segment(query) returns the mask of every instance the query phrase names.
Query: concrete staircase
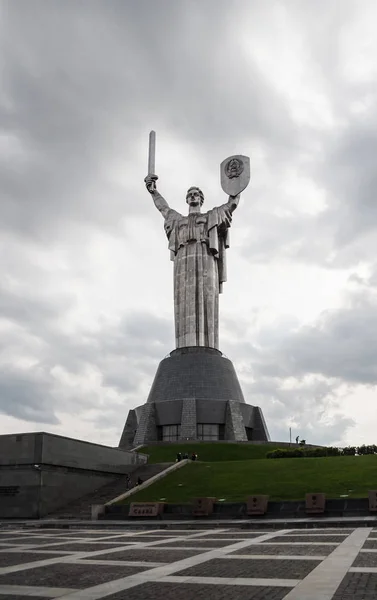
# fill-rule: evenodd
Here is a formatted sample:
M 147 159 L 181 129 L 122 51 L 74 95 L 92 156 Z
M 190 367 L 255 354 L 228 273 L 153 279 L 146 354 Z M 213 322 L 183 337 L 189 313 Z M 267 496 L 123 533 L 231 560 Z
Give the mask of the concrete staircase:
M 126 477 L 122 476 L 121 478 L 104 485 L 94 491 L 75 500 L 44 517 L 48 519 L 91 519 L 91 506 L 95 504 L 104 504 L 127 491 Z M 131 480 L 131 489 L 135 486 L 139 476 L 143 482 L 144 482 L 165 470 L 175 463 L 159 463 L 155 464 L 148 464 L 140 466 L 130 474 Z

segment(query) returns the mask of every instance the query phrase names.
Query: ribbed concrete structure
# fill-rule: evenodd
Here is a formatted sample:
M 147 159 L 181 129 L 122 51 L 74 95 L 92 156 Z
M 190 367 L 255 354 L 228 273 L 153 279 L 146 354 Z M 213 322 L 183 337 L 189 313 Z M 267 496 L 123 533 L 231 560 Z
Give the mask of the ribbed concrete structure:
M 234 367 L 231 361 L 223 356 L 219 350 L 203 347 L 188 347 L 174 350 L 160 363 L 146 403 L 130 411 L 124 428 L 119 447 L 125 449 L 139 445 L 160 441 L 207 440 L 248 441 L 246 440 L 269 441 L 269 434 L 260 408 L 246 404 Z

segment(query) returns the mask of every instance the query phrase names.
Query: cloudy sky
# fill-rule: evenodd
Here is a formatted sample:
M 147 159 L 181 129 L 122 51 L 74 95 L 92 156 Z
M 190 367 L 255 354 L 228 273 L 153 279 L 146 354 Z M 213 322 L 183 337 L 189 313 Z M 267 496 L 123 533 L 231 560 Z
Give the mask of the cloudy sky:
M 157 130 L 157 169 L 159 189 L 174 208 L 184 212 L 186 188 L 196 183 L 205 191 L 207 209 L 225 201 L 219 179 L 219 163 L 233 153 L 251 156 L 252 179 L 234 216 L 228 260 L 228 279 L 221 297 L 220 348 L 235 364 L 247 402 L 262 406 L 272 439 L 288 440 L 289 430 L 313 443 L 377 443 L 376 385 L 377 381 L 377 122 L 376 113 L 377 91 L 377 4 L 371 0 L 132 0 L 1 0 L 0 15 L 0 433 L 42 430 L 116 446 L 129 409 L 145 402 L 158 362 L 174 347 L 173 326 L 172 269 L 161 217 L 144 187 L 149 130 Z

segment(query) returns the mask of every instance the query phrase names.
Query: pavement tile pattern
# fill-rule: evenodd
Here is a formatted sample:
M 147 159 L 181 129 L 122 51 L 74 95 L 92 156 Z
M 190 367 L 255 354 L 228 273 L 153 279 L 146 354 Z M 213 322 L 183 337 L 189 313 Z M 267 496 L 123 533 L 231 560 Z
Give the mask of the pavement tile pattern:
M 287 592 L 286 588 L 238 586 L 226 586 L 226 587 L 210 584 L 203 585 L 197 584 L 190 584 L 154 583 L 145 583 L 138 587 L 118 593 L 114 595 L 108 596 L 106 600 L 149 600 L 177 600 L 182 598 L 186 599 L 205 600 L 282 600 Z
M 317 561 L 313 561 L 297 560 L 293 561 L 283 559 L 278 561 L 261 560 L 257 560 L 251 559 L 228 560 L 226 559 L 215 559 L 177 573 L 178 576 L 211 577 L 230 577 L 234 578 L 245 577 L 264 578 L 271 579 L 275 578 L 300 579 L 304 577 L 318 565 Z
M 181 550 L 165 549 L 167 550 L 148 548 L 141 549 L 130 549 L 123 551 L 107 553 L 96 557 L 96 559 L 107 560 L 139 561 L 171 563 L 195 556 L 200 552 L 197 550 Z
M 334 545 L 325 546 L 321 545 L 316 545 L 310 546 L 306 545 L 298 546 L 293 546 L 289 544 L 285 545 L 264 544 L 254 544 L 246 548 L 237 551 L 231 554 L 231 555 L 271 555 L 278 556 L 282 555 L 287 556 L 291 555 L 314 556 L 327 556 L 338 546 Z
M 38 561 L 39 560 L 49 559 L 53 556 L 50 554 L 39 552 L 32 553 L 12 552 L 2 552 L 0 555 L 0 567 L 4 567 L 22 564 L 22 563 Z M 60 556 L 65 556 L 61 553 Z M 54 556 L 59 556 L 58 554 Z
M 377 548 L 377 540 L 372 539 L 366 541 L 363 547 L 365 549 L 372 549 L 376 550 Z
M 184 540 L 166 543 L 168 542 L 164 538 L 163 545 L 170 548 L 178 547 L 183 548 L 199 547 L 202 548 L 219 548 L 227 546 L 235 540 L 222 540 L 204 539 L 196 540 L 198 539 L 188 540 Z M 161 547 L 162 544 L 157 544 L 156 547 Z
M 274 540 L 275 543 L 293 543 L 298 544 L 303 542 L 306 543 L 308 542 L 313 543 L 334 543 L 338 544 L 344 541 L 347 536 L 345 535 L 328 535 L 324 534 L 320 535 L 314 534 L 301 534 L 297 535 L 291 535 L 277 536 Z
M 353 567 L 372 567 L 377 569 L 377 551 L 376 553 L 368 552 L 361 552 L 363 553 L 359 553 L 354 562 L 352 566 Z
M 81 564 L 61 563 L 5 574 L 0 577 L 1 584 L 9 584 L 35 586 L 61 587 L 80 588 L 85 588 L 109 581 L 118 578 L 133 575 L 143 570 L 143 567 L 130 567 L 128 566 L 116 567 L 109 565 L 98 565 L 94 568 Z
M 42 547 L 41 552 L 44 549 L 60 551 L 67 551 L 75 553 L 88 552 L 102 550 L 113 550 L 121 545 L 125 548 L 132 547 L 129 543 L 127 544 L 122 542 L 114 543 L 107 543 L 101 542 L 95 543 L 91 540 L 86 543 L 82 541 L 78 542 L 60 543 L 58 545 L 54 545 L 50 544 Z
M 41 538 L 32 536 L 24 537 L 18 537 L 14 540 L 10 540 L 8 535 L 6 544 L 9 548 L 9 544 L 14 545 L 39 545 L 43 546 L 49 544 L 53 544 L 65 541 L 60 539 L 45 538 Z M 0 543 L 5 543 L 4 541 Z
M 333 597 L 333 600 L 376 600 L 377 596 L 377 574 L 365 573 L 349 573 L 344 578 L 341 584 Z
M 77 600 L 98 600 L 103 597 L 109 600 L 177 600 L 302 600 L 307 597 L 317 600 L 377 600 L 377 551 L 377 529 L 364 528 L 274 529 L 251 530 L 222 528 L 217 524 L 211 529 L 161 529 L 154 527 L 132 530 L 128 523 L 118 527 L 102 526 L 100 530 L 95 530 L 96 525 L 69 529 L 38 529 L 16 526 L 3 528 L 0 522 L 0 599 L 17 600 L 47 598 L 51 600 L 58 598 Z
M 27 595 L 29 596 L 21 595 L 15 595 L 9 596 L 8 594 L 4 595 L 5 594 L 0 594 L 0 600 L 46 600 L 46 596 L 42 597 L 33 595 L 34 596 Z

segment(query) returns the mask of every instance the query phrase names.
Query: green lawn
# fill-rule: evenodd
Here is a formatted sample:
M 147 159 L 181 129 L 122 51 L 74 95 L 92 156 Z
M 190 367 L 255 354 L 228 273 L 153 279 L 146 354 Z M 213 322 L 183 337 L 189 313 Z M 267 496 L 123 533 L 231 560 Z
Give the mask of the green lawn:
M 265 444 L 260 445 L 229 443 L 204 443 L 182 443 L 151 446 L 145 446 L 137 451 L 149 455 L 149 463 L 174 462 L 178 452 L 188 452 L 190 457 L 193 451 L 197 454 L 200 461 L 210 462 L 227 461 L 239 461 L 265 458 L 267 452 L 275 450 L 280 446 Z
M 337 498 L 344 493 L 352 497 L 366 497 L 368 490 L 377 489 L 377 455 L 355 457 L 351 456 L 342 457 L 269 459 L 224 462 L 191 463 L 144 490 L 132 496 L 126 503 L 133 501 L 157 501 L 163 498 L 169 503 L 189 503 L 194 497 L 211 496 L 230 502 L 244 501 L 248 495 L 260 493 L 269 495 L 271 500 L 292 500 L 303 499 L 306 492 L 325 492 L 328 498 Z

